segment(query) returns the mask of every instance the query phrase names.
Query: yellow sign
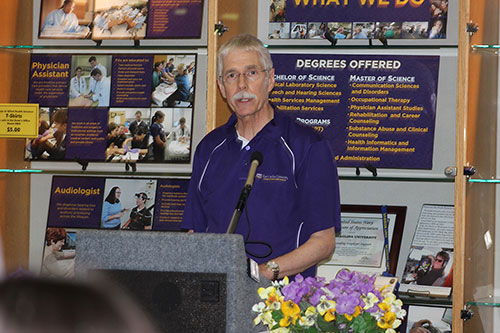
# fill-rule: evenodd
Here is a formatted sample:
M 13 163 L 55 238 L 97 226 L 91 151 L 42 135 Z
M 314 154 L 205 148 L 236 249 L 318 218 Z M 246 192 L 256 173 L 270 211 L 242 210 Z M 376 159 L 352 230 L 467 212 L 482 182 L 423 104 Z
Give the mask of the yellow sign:
M 30 138 L 38 136 L 39 116 L 39 104 L 0 104 L 0 137 L 11 138 Z

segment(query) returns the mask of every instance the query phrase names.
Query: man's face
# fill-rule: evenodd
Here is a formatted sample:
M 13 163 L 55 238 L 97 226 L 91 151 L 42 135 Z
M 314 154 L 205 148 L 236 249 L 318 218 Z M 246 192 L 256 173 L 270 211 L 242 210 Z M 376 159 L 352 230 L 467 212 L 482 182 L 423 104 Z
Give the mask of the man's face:
M 66 133 L 67 124 L 65 123 L 60 123 L 55 121 L 54 123 L 54 127 L 56 128 L 58 132 L 65 133 Z
M 260 60 L 259 55 L 256 51 L 248 51 L 236 49 L 228 53 L 223 59 L 222 77 L 217 80 L 222 95 L 226 100 L 231 110 L 240 118 L 252 115 L 262 110 L 268 102 L 268 96 L 274 86 L 274 69 L 270 69 L 267 73 L 261 71 L 266 70 Z M 253 81 L 245 77 L 244 73 L 251 70 L 258 71 L 257 79 Z M 223 79 L 230 73 L 239 74 L 239 78 L 234 82 L 229 82 Z
M 134 134 L 134 140 L 137 141 L 143 141 L 145 137 L 145 134 L 141 134 L 141 135 Z
M 438 255 L 435 260 L 433 265 L 433 269 L 436 270 L 443 268 L 444 263 L 444 259 L 439 255 Z
M 144 199 L 143 199 L 139 196 L 137 197 L 136 198 L 136 205 L 139 206 L 143 204 L 144 204 Z
M 90 64 L 93 69 L 97 64 L 97 61 L 93 60 L 89 62 L 91 63 Z
M 75 3 L 74 2 L 70 2 L 68 3 L 63 7 L 63 11 L 67 14 L 71 13 L 73 10 L 75 6 Z
M 100 81 L 102 77 L 102 75 L 101 74 L 97 74 L 93 76 L 93 77 L 95 81 Z
M 141 114 L 139 113 L 138 112 L 135 116 L 137 122 L 140 122 L 141 120 Z

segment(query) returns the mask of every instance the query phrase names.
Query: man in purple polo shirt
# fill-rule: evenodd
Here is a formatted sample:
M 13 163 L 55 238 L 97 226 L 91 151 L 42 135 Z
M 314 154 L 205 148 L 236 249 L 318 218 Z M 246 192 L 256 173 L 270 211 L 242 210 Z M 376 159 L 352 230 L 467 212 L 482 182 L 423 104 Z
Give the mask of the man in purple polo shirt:
M 250 35 L 237 35 L 220 48 L 218 56 L 218 86 L 233 113 L 227 123 L 208 134 L 200 143 L 195 152 L 192 175 L 182 227 L 195 232 L 225 233 L 248 174 L 252 152 L 259 151 L 263 156 L 263 163 L 258 169 L 254 184 L 236 231 L 244 237 L 247 255 L 258 262 L 260 274 L 272 280 L 300 273 L 304 276 L 315 276 L 317 263 L 327 258 L 332 254 L 335 244 L 335 232 L 340 230 L 340 205 L 337 170 L 329 143 L 318 136 L 310 129 L 298 125 L 289 117 L 276 113 L 267 98 L 274 86 L 274 70 L 269 52 L 258 39 Z

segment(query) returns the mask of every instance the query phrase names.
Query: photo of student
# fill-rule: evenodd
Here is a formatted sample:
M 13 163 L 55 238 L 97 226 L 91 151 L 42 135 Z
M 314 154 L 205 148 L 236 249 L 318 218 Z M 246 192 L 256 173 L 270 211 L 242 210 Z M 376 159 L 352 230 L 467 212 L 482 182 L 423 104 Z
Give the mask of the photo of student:
M 59 1 L 60 6 L 56 8 L 58 1 L 46 1 L 48 0 L 42 2 L 41 17 L 40 38 L 48 37 L 55 38 L 72 38 L 81 39 L 86 38 L 90 35 L 90 30 L 87 26 L 90 22 L 85 21 L 88 9 L 88 1 L 63 0 Z M 74 13 L 77 2 L 79 6 L 78 11 L 78 16 Z
M 166 140 L 165 156 L 164 154 L 165 161 L 188 161 L 190 157 L 190 153 L 192 114 L 192 109 L 180 108 L 175 108 L 173 109 L 163 109 L 165 116 L 163 124 L 163 129 L 167 135 Z
M 74 239 L 72 239 L 64 228 L 52 228 L 50 227 L 46 229 L 44 253 L 43 254 L 42 266 L 40 275 L 48 277 L 56 277 L 73 278 L 75 273 L 74 269 L 75 248 Z
M 145 192 L 135 193 L 136 201 L 136 207 L 132 208 L 129 219 L 125 224 L 122 229 L 135 230 L 151 230 L 152 226 L 152 215 L 150 210 L 153 206 L 149 208 L 146 207 L 146 203 L 150 199 Z
M 111 76 L 108 76 L 108 68 L 111 68 L 112 60 L 112 56 L 106 55 L 91 56 L 79 55 L 72 57 L 71 64 L 71 69 L 75 76 L 70 81 L 70 88 L 69 101 L 68 105 L 71 107 L 104 107 L 109 106 L 110 93 L 111 87 Z
M 411 251 L 406 264 L 402 279 L 402 283 L 407 284 L 414 284 L 423 286 L 451 287 L 452 281 L 452 269 L 453 253 L 452 251 L 439 248 L 413 248 Z
M 355 39 L 370 39 L 374 37 L 375 24 L 372 22 L 356 22 L 354 23 L 353 24 L 353 31 L 352 38 Z
M 165 114 L 161 111 L 157 110 L 152 118 L 151 122 L 152 124 L 150 128 L 150 133 L 152 137 L 153 154 L 155 162 L 163 162 L 165 159 L 166 137 L 163 127 L 163 122 L 165 118 Z
M 111 189 L 105 199 L 103 204 L 101 220 L 101 227 L 107 229 L 120 229 L 121 225 L 121 219 L 130 209 L 122 207 L 120 200 L 121 194 L 121 190 L 119 186 L 115 186 L 111 188 Z
M 152 78 L 152 89 L 155 90 L 160 84 L 162 79 L 163 71 L 163 63 L 161 62 L 158 62 L 154 63 Z
M 95 86 L 93 91 L 89 93 L 86 97 L 91 99 L 93 102 L 97 102 L 97 107 L 107 107 L 109 106 L 111 86 L 111 80 L 103 74 L 101 70 L 95 67 L 90 74 L 95 81 Z
M 148 230 L 152 229 L 153 223 L 152 217 L 155 200 L 156 186 L 156 180 L 146 179 L 116 178 L 106 180 L 104 191 L 107 195 L 103 203 L 102 214 L 102 228 L 115 229 Z M 105 226 L 104 220 L 108 220 Z
M 286 1 L 284 0 L 270 0 L 269 15 L 269 21 L 272 22 L 280 22 L 285 21 L 286 5 Z
M 401 32 L 401 38 L 404 39 L 424 39 L 428 38 L 428 27 L 429 23 L 427 22 L 403 22 Z
M 148 156 L 149 150 L 148 146 L 149 142 L 149 125 L 150 109 L 146 108 L 138 109 L 131 109 L 111 108 L 109 111 L 109 118 L 107 140 L 106 160 L 113 162 L 133 162 L 145 160 Z
M 152 86 L 151 105 L 161 107 L 192 107 L 194 92 L 194 80 L 196 64 L 196 59 L 194 55 L 189 55 L 179 54 L 174 56 L 164 55 L 154 55 L 152 74 Z
M 400 22 L 378 22 L 376 25 L 375 33 L 374 38 L 382 40 L 387 39 L 396 39 L 400 38 L 401 34 L 401 29 L 402 23 Z
M 292 22 L 291 27 L 292 25 L 290 36 L 291 39 L 305 39 L 307 36 L 307 26 L 305 22 Z
M 335 39 L 350 39 L 352 36 L 352 23 L 350 22 L 329 22 L 327 26 L 331 36 Z
M 38 149 L 42 143 L 52 137 L 53 131 L 49 126 L 50 120 L 50 109 L 46 108 L 39 108 L 39 121 L 38 136 L 35 138 L 26 140 L 25 156 L 25 160 L 31 160 L 40 158 L 40 157 L 43 152 L 43 150 Z
M 140 109 L 134 113 L 135 119 L 129 123 L 128 131 L 131 136 L 135 136 L 137 134 L 140 136 L 144 135 L 143 140 L 139 144 L 139 146 L 134 147 L 134 144 L 132 144 L 132 148 L 147 148 L 148 141 L 149 125 L 147 121 L 143 118 L 143 114 Z M 148 119 L 149 115 L 149 109 L 145 111 L 147 112 L 145 119 Z M 142 130 L 140 134 L 138 134 L 138 130 Z
M 166 104 L 164 101 L 164 106 L 172 107 L 176 106 L 177 102 L 187 102 L 189 101 L 191 86 L 190 81 L 188 77 L 188 72 L 185 63 L 180 63 L 177 67 L 177 69 L 175 77 L 175 81 L 177 88 L 166 100 Z
M 92 38 L 97 40 L 102 39 L 141 39 L 145 38 L 146 32 L 146 25 L 148 10 L 147 8 L 148 0 L 117 0 L 113 1 L 111 6 L 109 0 L 96 0 L 95 5 L 95 16 L 93 22 Z
M 39 133 L 38 137 L 29 141 L 26 147 L 27 153 L 27 157 L 34 160 L 64 160 L 66 152 L 66 137 L 68 121 L 68 109 L 64 108 L 55 108 L 47 110 L 42 109 L 40 113 L 39 122 Z M 51 117 L 50 127 L 45 119 L 49 116 Z
M 310 22 L 308 28 L 307 38 L 310 39 L 320 39 L 324 38 L 324 35 L 326 31 L 326 24 L 322 22 Z
M 77 98 L 81 96 L 85 96 L 87 93 L 87 86 L 86 81 L 84 77 L 82 77 L 82 69 L 81 67 L 77 67 L 75 71 L 75 75 L 70 81 L 70 98 Z
M 117 155 L 124 155 L 127 151 L 121 147 L 120 140 L 121 140 L 120 135 L 120 125 L 113 122 L 110 122 L 107 127 L 106 146 L 106 151 L 105 155 L 107 161 L 114 157 Z
M 444 19 L 438 18 L 431 22 L 431 28 L 429 32 L 429 39 L 439 39 L 446 38 L 446 19 Z
M 289 39 L 290 37 L 290 23 L 288 22 L 272 22 L 270 23 L 269 24 L 269 33 L 268 38 L 271 39 Z

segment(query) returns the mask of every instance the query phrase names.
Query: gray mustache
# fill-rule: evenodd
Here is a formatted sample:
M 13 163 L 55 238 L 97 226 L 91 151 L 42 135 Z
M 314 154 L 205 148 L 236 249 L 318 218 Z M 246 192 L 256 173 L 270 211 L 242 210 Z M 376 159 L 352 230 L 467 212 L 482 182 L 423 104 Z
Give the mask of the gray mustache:
M 257 96 L 256 95 L 246 91 L 241 91 L 237 93 L 232 97 L 232 102 L 234 103 L 239 99 L 248 99 L 257 98 Z

